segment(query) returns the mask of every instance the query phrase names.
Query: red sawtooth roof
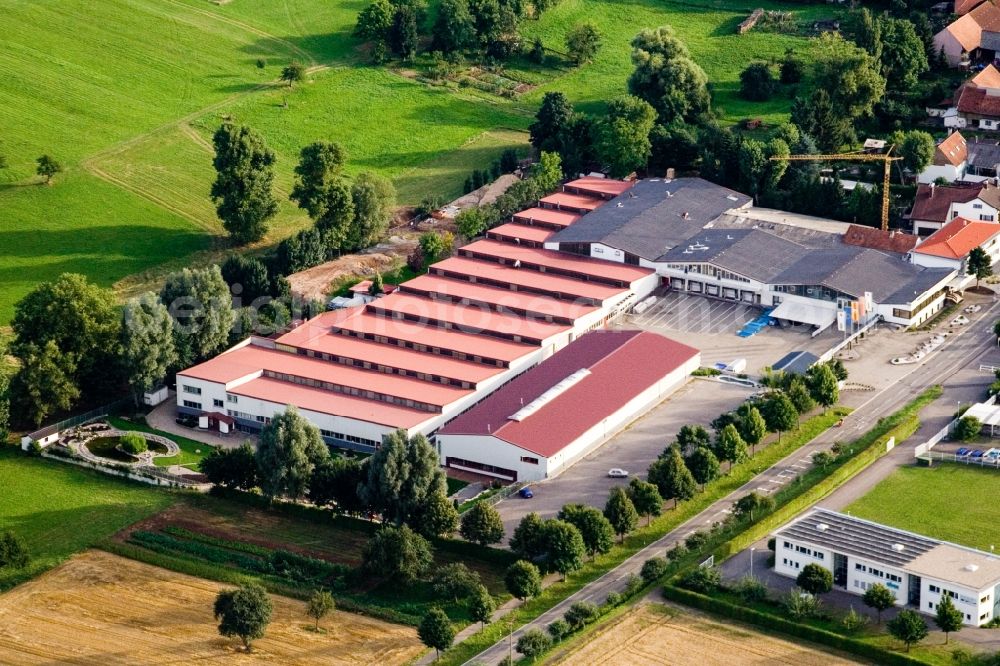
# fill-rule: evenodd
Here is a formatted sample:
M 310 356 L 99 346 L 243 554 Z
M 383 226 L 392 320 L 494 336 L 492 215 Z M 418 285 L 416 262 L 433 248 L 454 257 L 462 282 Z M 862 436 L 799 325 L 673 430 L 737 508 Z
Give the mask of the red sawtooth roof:
M 504 308 L 555 317 L 561 320 L 574 320 L 596 311 L 596 306 L 580 304 L 570 300 L 562 300 L 546 296 L 464 281 L 431 274 L 416 277 L 405 283 L 404 292 L 416 292 L 429 295 L 437 294 L 455 299 L 464 299 L 472 303 L 483 303 Z
M 554 234 L 556 231 L 542 227 L 530 225 L 514 223 L 507 223 L 492 229 L 487 232 L 487 237 L 494 238 L 527 241 L 535 243 L 542 243 Z
M 993 222 L 971 221 L 961 217 L 956 217 L 930 236 L 922 243 L 916 247 L 915 252 L 952 259 L 962 259 L 967 256 L 972 249 L 980 246 L 994 236 L 1000 234 L 1000 224 Z
M 564 210 L 567 209 L 582 212 L 589 212 L 594 210 L 606 203 L 604 200 L 592 197 L 563 192 L 558 192 L 540 199 L 541 203 Z
M 432 273 L 474 277 L 478 279 L 491 280 L 502 285 L 512 285 L 540 290 L 549 293 L 594 300 L 599 303 L 623 293 L 626 289 L 593 282 L 588 282 L 573 278 L 530 270 L 516 269 L 508 265 L 483 261 L 457 256 L 433 264 L 431 268 Z
M 603 198 L 612 198 L 621 194 L 627 191 L 634 185 L 634 181 L 626 181 L 588 176 L 565 183 L 563 187 L 565 191 L 589 194 Z
M 572 273 L 584 277 L 599 278 L 621 282 L 626 286 L 653 273 L 652 269 L 604 260 L 578 256 L 562 252 L 529 247 L 487 239 L 473 242 L 459 249 L 462 254 L 504 259 L 509 262 L 520 261 L 523 266 L 535 265 L 559 271 Z
M 282 405 L 293 404 L 302 409 L 369 422 L 394 428 L 410 429 L 436 416 L 436 414 L 393 404 L 360 398 L 269 378 L 262 377 L 242 384 L 228 391 L 234 394 L 264 400 Z
M 426 403 L 440 407 L 444 407 L 469 394 L 470 390 L 393 374 L 383 373 L 301 355 L 250 345 L 244 345 L 184 371 L 180 375 L 222 383 L 227 383 L 256 372 L 265 370 L 314 380 Z M 268 399 L 282 403 L 287 402 L 280 394 Z M 334 393 L 320 387 L 314 387 L 325 395 Z M 292 382 L 281 381 L 282 386 Z
M 393 312 L 405 315 L 408 321 L 428 322 L 432 327 L 445 322 L 452 324 L 460 331 L 478 334 L 482 331 L 516 336 L 542 344 L 546 340 L 569 330 L 570 326 L 548 322 L 519 315 L 496 312 L 486 307 L 475 305 L 459 305 L 402 292 L 398 292 L 379 299 L 368 305 L 369 311 L 391 317 Z
M 476 384 L 501 372 L 502 368 L 439 355 L 430 357 L 425 353 L 390 344 L 384 344 L 343 335 L 332 333 L 329 326 L 321 323 L 315 318 L 278 339 L 277 343 L 370 363 L 421 373 L 433 374 L 457 381 L 464 381 Z
M 533 207 L 517 213 L 513 217 L 514 221 L 518 221 L 530 223 L 532 222 L 564 228 L 569 226 L 581 218 L 582 214 L 567 211 L 544 208 Z
M 402 340 L 425 346 L 429 349 L 436 347 L 466 354 L 470 357 L 477 356 L 508 362 L 516 360 L 537 350 L 537 346 L 492 337 L 459 332 L 401 320 L 388 318 L 369 312 L 365 312 L 340 322 L 336 325 L 338 329 Z M 431 368 L 438 355 L 428 355 L 428 363 Z
M 545 457 L 554 455 L 602 420 L 616 412 L 649 387 L 683 365 L 698 354 L 698 350 L 655 333 L 638 331 L 595 331 L 581 337 L 539 365 L 518 377 L 470 410 L 456 418 L 438 432 L 442 435 L 490 435 Z M 512 421 L 509 417 L 564 379 L 581 369 L 588 369 L 590 374 L 521 421 Z

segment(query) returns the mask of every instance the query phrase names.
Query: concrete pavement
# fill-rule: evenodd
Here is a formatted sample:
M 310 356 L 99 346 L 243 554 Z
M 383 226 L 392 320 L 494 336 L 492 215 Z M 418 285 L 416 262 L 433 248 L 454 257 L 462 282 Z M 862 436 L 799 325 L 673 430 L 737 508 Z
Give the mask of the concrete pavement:
M 560 618 L 573 603 L 584 600 L 602 603 L 610 591 L 620 591 L 631 574 L 638 574 L 644 561 L 654 555 L 661 554 L 691 533 L 711 524 L 728 511 L 734 501 L 750 491 L 784 483 L 788 478 L 804 471 L 803 467 L 815 452 L 828 449 L 836 440 L 853 438 L 870 428 L 879 419 L 897 410 L 929 386 L 943 382 L 964 367 L 989 354 L 996 347 L 991 325 L 1000 304 L 994 303 L 966 329 L 953 336 L 923 363 L 906 370 L 897 381 L 876 392 L 851 395 L 851 402 L 860 401 L 842 428 L 828 430 L 808 444 L 760 474 L 736 491 L 723 498 L 631 557 L 615 568 L 555 606 L 534 621 L 514 632 L 514 641 L 528 628 L 544 628 L 554 620 Z M 494 645 L 474 657 L 469 663 L 498 664 L 506 655 L 506 641 Z M 854 486 L 863 490 L 862 478 L 873 484 L 883 477 L 873 472 L 860 474 L 842 488 Z M 881 461 L 912 458 L 912 444 L 898 447 Z

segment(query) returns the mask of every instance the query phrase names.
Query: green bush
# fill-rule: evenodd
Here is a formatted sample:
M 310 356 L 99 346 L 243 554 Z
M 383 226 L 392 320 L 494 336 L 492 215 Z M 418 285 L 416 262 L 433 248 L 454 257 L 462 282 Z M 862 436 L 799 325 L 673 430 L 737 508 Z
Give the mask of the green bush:
M 721 582 L 721 575 L 718 569 L 714 567 L 705 567 L 699 566 L 690 570 L 683 575 L 680 581 L 680 585 L 690 590 L 698 592 L 711 592 L 719 589 Z
M 624 603 L 624 599 L 623 595 L 617 592 L 612 591 L 608 594 L 606 598 L 605 605 L 610 608 L 616 607 Z
M 669 565 L 666 559 L 662 557 L 653 557 L 646 560 L 643 564 L 641 571 L 642 578 L 647 584 L 652 583 L 660 579 L 667 571 Z
M 547 630 L 553 640 L 557 642 L 561 640 L 571 632 L 571 629 L 568 623 L 562 619 L 557 619 L 548 625 Z
M 136 433 L 127 433 L 120 436 L 120 445 L 122 450 L 132 455 L 137 455 L 148 450 L 147 439 Z
M 585 601 L 580 601 L 572 604 L 565 614 L 565 620 L 573 631 L 579 630 L 584 626 L 596 620 L 600 614 L 598 607 L 593 603 Z
M 744 575 L 733 587 L 733 592 L 744 601 L 749 603 L 762 601 L 766 599 L 768 595 L 768 588 L 759 578 L 749 575 Z

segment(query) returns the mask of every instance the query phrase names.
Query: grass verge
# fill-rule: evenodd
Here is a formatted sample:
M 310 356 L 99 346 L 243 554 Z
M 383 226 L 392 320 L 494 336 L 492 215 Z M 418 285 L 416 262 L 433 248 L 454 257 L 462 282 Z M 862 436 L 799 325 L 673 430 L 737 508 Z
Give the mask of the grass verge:
M 676 508 L 653 520 L 649 526 L 639 528 L 608 553 L 600 556 L 563 581 L 551 585 L 543 590 L 541 594 L 514 610 L 509 616 L 517 628 L 535 619 L 549 609 L 608 572 L 653 542 L 702 511 L 716 501 L 739 488 L 752 478 L 810 441 L 829 428 L 849 412 L 846 408 L 837 408 L 811 418 L 802 424 L 798 430 L 785 436 L 781 442 L 776 442 L 764 448 L 748 461 L 733 467 L 726 476 L 708 485 L 704 491 L 691 500 L 679 503 Z M 504 621 L 491 624 L 443 654 L 438 663 L 443 666 L 462 664 L 504 637 L 508 622 Z

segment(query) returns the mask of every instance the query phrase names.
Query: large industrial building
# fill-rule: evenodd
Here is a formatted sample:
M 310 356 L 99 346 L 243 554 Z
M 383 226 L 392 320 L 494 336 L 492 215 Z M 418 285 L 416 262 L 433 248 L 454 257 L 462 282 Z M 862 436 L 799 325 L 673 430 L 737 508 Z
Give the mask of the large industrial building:
M 552 477 L 599 445 L 679 387 L 701 362 L 698 350 L 650 332 L 630 331 L 602 331 L 583 336 L 555 355 L 520 376 L 438 431 L 436 438 L 443 465 L 468 470 L 511 481 L 534 481 Z
M 949 285 L 957 273 L 954 268 L 925 267 L 908 262 L 906 255 L 850 244 L 843 240 L 851 225 L 752 207 L 750 197 L 695 177 L 675 180 L 647 179 L 547 240 L 545 248 L 649 268 L 668 279 L 672 289 L 774 309 L 770 313 L 775 319 L 814 326 L 817 333 L 831 327 L 844 307 L 853 308 L 856 324 L 880 316 L 886 322 L 909 326 L 922 323 L 942 308 Z
M 935 614 L 938 602 L 947 595 L 962 614 L 964 624 L 980 627 L 1000 615 L 1000 559 L 992 554 L 934 539 L 854 517 L 822 509 L 816 509 L 775 532 L 775 572 L 795 579 L 807 564 L 816 564 L 832 572 L 835 587 L 860 596 L 872 585 L 883 584 L 894 593 L 897 606 L 909 606 L 927 614 Z
M 587 332 L 604 327 L 658 287 L 660 278 L 650 269 L 544 250 L 541 246 L 551 234 L 575 222 L 579 215 L 558 209 L 566 196 L 579 208 L 597 209 L 630 183 L 584 179 L 566 184 L 567 191 L 541 201 L 543 207 L 522 212 L 512 222 L 490 231 L 487 238 L 460 248 L 456 255 L 432 265 L 427 273 L 400 285 L 394 292 L 363 305 L 324 313 L 276 339 L 252 338 L 210 360 L 177 374 L 177 410 L 187 414 L 222 413 L 234 418 L 239 429 L 255 432 L 289 404 L 295 404 L 321 431 L 328 444 L 369 450 L 375 448 L 384 435 L 397 429 L 429 434 L 515 377 L 544 360 Z

